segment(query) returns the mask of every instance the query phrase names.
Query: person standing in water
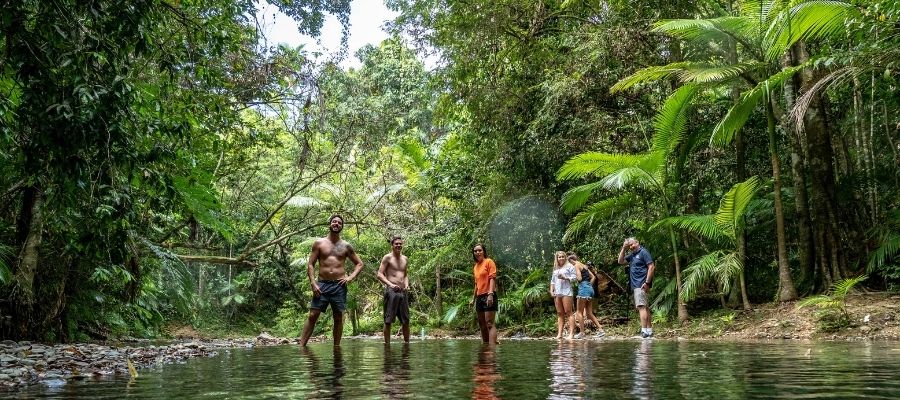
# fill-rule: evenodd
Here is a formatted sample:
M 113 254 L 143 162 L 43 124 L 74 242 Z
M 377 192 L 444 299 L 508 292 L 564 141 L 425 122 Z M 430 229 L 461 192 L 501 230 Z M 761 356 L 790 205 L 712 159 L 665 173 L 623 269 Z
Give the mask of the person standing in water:
M 331 304 L 334 322 L 333 331 L 333 340 L 334 346 L 339 346 L 342 337 L 343 327 L 343 313 L 346 307 L 347 285 L 357 277 L 363 268 L 363 262 L 350 244 L 340 238 L 340 233 L 343 229 L 344 221 L 342 216 L 336 214 L 329 217 L 329 231 L 328 235 L 315 241 L 307 264 L 307 274 L 311 284 L 313 298 L 310 307 L 310 313 L 303 329 L 301 345 L 306 346 L 321 312 L 326 311 Z M 349 258 L 356 265 L 353 271 L 348 277 L 344 267 L 345 261 Z M 319 267 L 317 280 L 314 275 L 314 266 L 317 261 Z
M 653 334 L 650 313 L 648 307 L 648 293 L 652 285 L 652 280 L 654 276 L 655 264 L 650 253 L 642 246 L 636 238 L 632 237 L 625 240 L 618 256 L 618 263 L 624 265 L 629 264 L 629 282 L 633 292 L 634 304 L 638 311 L 641 324 L 641 338 L 650 338 Z M 630 254 L 626 256 L 626 250 L 630 250 Z
M 592 312 L 589 312 L 591 301 L 594 296 L 593 282 L 597 279 L 587 266 L 581 263 L 576 254 L 572 253 L 568 256 L 569 262 L 575 266 L 576 274 L 576 279 L 578 283 L 576 302 L 576 317 L 581 331 L 574 338 L 579 339 L 586 335 L 586 319 L 590 318 L 597 328 L 598 332 L 598 336 L 602 336 L 602 327 Z
M 567 256 L 565 252 L 561 251 L 556 251 L 555 256 L 554 267 L 551 278 L 550 285 L 550 293 L 554 300 L 554 304 L 557 312 L 557 334 L 556 339 L 560 341 L 563 337 L 564 327 L 568 323 L 569 339 L 574 339 L 575 321 L 573 310 L 573 298 L 572 281 L 577 278 L 576 272 L 574 266 L 567 262 Z
M 493 344 L 497 344 L 497 330 L 495 324 L 495 318 L 498 307 L 498 302 L 496 294 L 497 269 L 496 265 L 492 259 L 488 258 L 485 245 L 479 243 L 474 246 L 472 252 L 473 253 L 475 286 L 474 299 L 476 307 L 476 313 L 482 339 L 484 343 Z
M 408 297 L 409 283 L 407 271 L 408 260 L 406 256 L 402 254 L 403 240 L 399 235 L 393 235 L 390 240 L 392 252 L 385 255 L 382 259 L 376 276 L 385 286 L 383 301 L 384 307 L 384 323 L 383 334 L 385 344 L 390 344 L 391 326 L 395 319 L 399 319 L 402 325 L 401 329 L 403 336 L 404 342 L 409 343 L 410 339 L 409 318 L 409 306 Z

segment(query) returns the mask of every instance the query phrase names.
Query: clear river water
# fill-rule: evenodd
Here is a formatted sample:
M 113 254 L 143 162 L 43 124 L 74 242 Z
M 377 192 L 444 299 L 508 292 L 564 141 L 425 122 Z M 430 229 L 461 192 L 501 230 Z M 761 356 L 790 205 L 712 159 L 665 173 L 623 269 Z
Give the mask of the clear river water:
M 138 378 L 123 377 L 74 381 L 58 386 L 36 385 L 15 393 L 0 393 L 0 398 L 13 397 L 25 398 L 246 399 L 290 398 L 306 399 L 356 398 L 389 399 L 417 398 L 426 399 L 564 399 L 573 398 L 618 399 L 900 399 L 900 343 L 705 342 L 653 340 L 618 340 L 559 342 L 546 340 L 506 340 L 493 349 L 473 340 L 415 340 L 407 346 L 396 342 L 387 348 L 378 340 L 346 339 L 338 350 L 329 342 L 312 344 L 305 350 L 296 345 L 223 350 L 217 356 L 141 370 Z

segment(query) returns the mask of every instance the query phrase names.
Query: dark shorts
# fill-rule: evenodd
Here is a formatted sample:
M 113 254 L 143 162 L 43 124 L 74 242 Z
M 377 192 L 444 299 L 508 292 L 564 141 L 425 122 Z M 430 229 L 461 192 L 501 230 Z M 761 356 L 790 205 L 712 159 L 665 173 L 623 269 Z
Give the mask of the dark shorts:
M 386 286 L 384 293 L 384 324 L 392 324 L 398 317 L 402 324 L 409 324 L 409 312 L 408 291 L 396 291 Z
M 329 304 L 331 304 L 333 308 L 333 312 L 342 312 L 346 309 L 347 290 L 346 286 L 340 285 L 337 280 L 318 280 L 317 283 L 321 292 L 320 296 L 316 297 L 314 296 L 311 302 L 310 309 L 317 309 L 323 312 L 327 309 Z
M 493 294 L 493 302 L 490 307 L 487 304 L 487 295 L 489 294 L 478 295 L 475 303 L 477 312 L 487 312 L 489 311 L 494 312 L 498 311 L 498 306 L 499 300 L 495 291 Z

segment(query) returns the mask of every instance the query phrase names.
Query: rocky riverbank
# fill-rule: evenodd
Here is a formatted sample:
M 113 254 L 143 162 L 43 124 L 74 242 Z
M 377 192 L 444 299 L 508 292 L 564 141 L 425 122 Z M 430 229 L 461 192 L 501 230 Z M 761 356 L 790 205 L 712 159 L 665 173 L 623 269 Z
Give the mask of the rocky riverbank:
M 0 390 L 13 390 L 26 385 L 43 384 L 49 386 L 65 385 L 69 379 L 89 379 L 107 376 L 128 376 L 137 372 L 141 369 L 166 364 L 182 362 L 190 358 L 215 356 L 220 349 L 289 344 L 290 340 L 263 334 L 255 338 L 241 339 L 191 341 L 155 346 L 148 341 L 129 342 L 122 345 L 96 344 L 71 344 L 49 345 L 24 341 L 18 342 L 8 340 L 0 341 Z

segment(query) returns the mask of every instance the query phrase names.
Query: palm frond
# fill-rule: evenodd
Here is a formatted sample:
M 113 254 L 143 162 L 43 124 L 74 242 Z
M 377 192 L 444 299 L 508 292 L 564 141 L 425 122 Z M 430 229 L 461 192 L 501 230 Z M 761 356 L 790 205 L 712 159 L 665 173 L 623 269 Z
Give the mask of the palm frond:
M 880 243 L 879 247 L 870 254 L 867 269 L 870 274 L 890 261 L 900 252 L 900 234 L 891 231 Z
M 396 146 L 401 155 L 403 155 L 416 170 L 423 170 L 428 168 L 429 164 L 426 155 L 426 150 L 419 140 L 412 138 L 407 138 L 399 142 Z
M 621 168 L 632 167 L 639 165 L 642 161 L 644 157 L 642 155 L 622 154 L 616 154 L 596 152 L 585 152 L 572 157 L 564 163 L 557 173 L 557 179 L 561 181 L 566 180 L 579 179 L 592 176 L 603 176 Z
M 596 190 L 602 188 L 602 183 L 599 181 L 598 181 L 574 187 L 564 193 L 561 199 L 561 205 L 563 210 L 566 214 L 570 214 L 582 208 Z
M 648 82 L 658 81 L 668 77 L 682 70 L 692 63 L 686 62 L 678 62 L 660 66 L 653 66 L 641 69 L 615 83 L 610 89 L 611 94 L 631 88 L 636 85 Z
M 638 188 L 644 188 L 652 186 L 656 182 L 657 178 L 652 172 L 639 167 L 629 167 L 616 170 L 604 177 L 599 182 L 603 188 L 611 190 L 620 190 L 627 186 Z
M 685 270 L 685 278 L 682 285 L 681 296 L 681 301 L 689 301 L 696 297 L 701 287 L 711 278 L 716 278 L 717 281 L 721 281 L 718 276 L 723 270 L 722 265 L 722 259 L 727 254 L 723 251 L 714 251 L 698 258 L 689 265 Z
M 687 120 L 687 115 L 691 105 L 692 100 L 700 88 L 698 85 L 690 84 L 686 84 L 677 89 L 673 94 L 669 96 L 654 118 L 654 130 L 652 153 L 659 152 L 667 154 L 681 142 L 684 133 Z
M 761 185 L 758 177 L 753 176 L 743 182 L 737 183 L 722 197 L 719 208 L 715 215 L 715 223 L 722 232 L 733 239 L 743 229 L 744 221 L 744 217 L 747 207 L 754 198 Z
M 747 30 L 747 25 L 751 23 L 744 17 L 736 17 L 730 16 L 710 19 L 682 19 L 662 20 L 656 23 L 651 32 L 663 33 L 676 38 L 687 41 L 700 43 L 704 43 L 712 41 L 724 41 L 736 36 L 742 36 Z
M 614 216 L 619 214 L 624 210 L 635 205 L 635 198 L 633 194 L 626 193 L 617 196 L 608 198 L 594 203 L 588 206 L 573 217 L 568 226 L 565 235 L 566 238 L 574 236 L 586 229 L 593 226 L 598 223 L 608 220 Z
M 670 279 L 660 293 L 659 292 L 651 304 L 651 308 L 656 312 L 668 314 L 674 305 L 677 297 L 676 290 L 677 292 L 677 281 L 674 279 Z
M 676 75 L 680 81 L 688 83 L 698 83 L 721 82 L 727 81 L 731 79 L 738 78 L 743 74 L 760 68 L 762 64 L 756 63 L 738 63 L 740 64 L 730 65 L 700 64 L 689 67 L 677 72 Z
M 742 128 L 753 111 L 764 97 L 765 93 L 773 88 L 780 86 L 783 82 L 808 65 L 808 62 L 798 66 L 786 68 L 779 72 L 773 75 L 768 79 L 759 83 L 757 86 L 741 94 L 739 101 L 728 111 L 726 115 L 716 126 L 710 139 L 710 143 L 717 146 L 724 146 L 730 144 L 738 130 Z
M 869 277 L 865 275 L 861 275 L 856 277 L 844 279 L 834 283 L 832 289 L 832 296 L 837 299 L 843 299 L 852 291 L 855 286 L 868 278 Z
M 802 2 L 790 9 L 779 13 L 769 26 L 765 36 L 764 46 L 767 50 L 766 55 L 769 60 L 777 60 L 795 43 L 800 40 L 831 38 L 840 36 L 845 30 L 845 20 L 861 15 L 854 5 L 843 1 L 817 0 Z
M 705 237 L 712 240 L 719 240 L 725 237 L 725 236 L 716 223 L 714 215 L 684 215 L 665 218 L 652 225 L 650 229 L 651 231 L 661 227 L 671 226 L 691 232 Z
M 798 309 L 812 306 L 818 308 L 840 308 L 841 304 L 833 300 L 831 296 L 823 295 L 814 296 L 808 297 L 798 302 L 796 308 Z

